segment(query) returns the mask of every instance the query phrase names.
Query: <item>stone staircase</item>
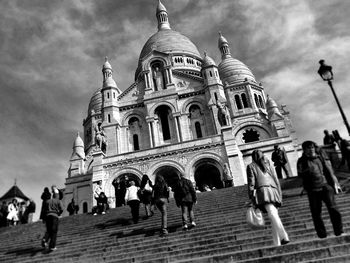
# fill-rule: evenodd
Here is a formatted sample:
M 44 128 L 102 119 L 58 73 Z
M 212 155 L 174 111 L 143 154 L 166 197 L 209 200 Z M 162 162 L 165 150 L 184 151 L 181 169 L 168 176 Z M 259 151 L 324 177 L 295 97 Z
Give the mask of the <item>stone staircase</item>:
M 301 188 L 297 180 L 291 179 L 283 181 L 284 195 L 284 203 L 279 213 L 292 242 L 287 245 L 278 247 L 272 245 L 270 222 L 266 217 L 266 227 L 258 229 L 252 229 L 247 226 L 245 219 L 247 197 L 246 186 L 222 189 L 198 194 L 198 203 L 195 208 L 195 214 L 197 227 L 189 231 L 182 231 L 181 210 L 177 208 L 173 199 L 169 202 L 168 215 L 169 236 L 165 237 L 159 237 L 160 229 L 160 212 L 156 211 L 153 217 L 146 219 L 143 207 L 140 208 L 141 221 L 137 224 L 132 224 L 129 206 L 109 210 L 107 214 L 95 216 L 87 214 L 61 218 L 57 242 L 57 250 L 49 253 L 39 246 L 46 227 L 40 222 L 8 228 L 0 228 L 0 262 L 19 262 L 23 263 L 36 262 L 138 262 L 350 262 L 350 235 L 334 237 L 327 210 L 323 209 L 325 221 L 329 235 L 327 239 L 318 239 L 314 230 L 306 195 L 300 196 Z M 342 213 L 345 232 L 350 233 L 350 194 L 344 193 L 337 196 L 337 202 Z

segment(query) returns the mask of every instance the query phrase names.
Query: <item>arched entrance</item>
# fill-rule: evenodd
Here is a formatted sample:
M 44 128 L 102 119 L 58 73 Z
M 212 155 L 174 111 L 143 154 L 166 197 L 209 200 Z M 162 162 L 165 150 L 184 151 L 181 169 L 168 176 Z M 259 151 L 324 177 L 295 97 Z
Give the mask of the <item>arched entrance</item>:
M 123 173 L 114 179 L 112 183 L 115 193 L 115 206 L 118 207 L 123 205 L 126 191 L 126 188 L 129 187 L 129 183 L 130 181 L 134 181 L 136 186 L 140 186 L 141 181 L 139 177 L 136 175 L 132 173 Z
M 219 169 L 220 165 L 214 160 L 210 159 L 202 159 L 196 163 L 195 166 L 195 171 L 194 176 L 196 183 L 196 185 L 200 191 L 204 191 L 203 187 L 204 185 L 208 185 L 211 189 L 214 187 L 217 189 L 223 188 L 223 183 L 221 179 L 221 174 Z
M 174 186 L 178 180 L 179 177 L 181 173 L 180 172 L 177 168 L 170 166 L 163 166 L 159 168 L 154 172 L 154 175 L 157 176 L 158 174 L 163 176 L 169 187 L 170 186 L 173 190 L 174 188 Z

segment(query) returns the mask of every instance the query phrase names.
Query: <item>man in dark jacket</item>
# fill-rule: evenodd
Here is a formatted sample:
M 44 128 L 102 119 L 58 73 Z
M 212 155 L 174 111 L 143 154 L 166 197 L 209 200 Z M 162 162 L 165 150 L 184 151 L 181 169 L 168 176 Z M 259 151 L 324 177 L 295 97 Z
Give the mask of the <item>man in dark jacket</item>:
M 59 221 L 59 217 L 63 211 L 63 206 L 61 201 L 59 198 L 59 193 L 58 189 L 53 189 L 53 192 L 52 199 L 47 200 L 45 204 L 46 220 L 45 218 L 46 228 L 46 232 L 42 240 L 42 246 L 46 248 L 47 246 L 51 252 L 52 251 L 56 250 L 56 243 Z M 51 242 L 48 244 L 49 240 Z
M 285 173 L 287 178 L 289 178 L 289 173 L 287 167 L 288 160 L 286 154 L 284 150 L 282 149 L 277 145 L 274 146 L 274 151 L 271 156 L 271 159 L 274 163 L 275 168 L 276 172 L 278 178 L 282 179 L 283 178 L 282 173 L 282 168 Z
M 345 164 L 345 162 L 346 162 L 348 166 L 348 170 L 350 171 L 350 145 L 349 141 L 348 141 L 344 139 L 340 138 L 340 148 L 342 156 L 342 158 L 340 166 Z
M 196 192 L 191 181 L 185 178 L 183 174 L 179 178 L 179 179 L 174 188 L 174 196 L 177 206 L 180 207 L 180 205 L 182 210 L 183 230 L 187 230 L 192 227 L 193 227 L 197 226 L 194 220 L 194 215 L 193 206 L 197 201 Z M 190 222 L 188 219 L 188 214 L 190 218 Z
M 77 214 L 79 210 L 79 205 L 76 205 L 75 202 L 74 198 L 72 198 L 70 203 L 68 205 L 67 210 L 70 216 Z
M 342 217 L 337 207 L 334 196 L 336 190 L 336 194 L 340 189 L 338 181 L 334 174 L 329 161 L 325 159 L 327 155 L 316 152 L 317 146 L 313 141 L 306 141 L 302 144 L 303 154 L 298 160 L 297 164 L 298 176 L 302 178 L 304 188 L 307 192 L 312 216 L 315 229 L 319 238 L 326 238 L 327 234 L 324 223 L 321 216 L 322 206 L 322 201 L 326 204 L 333 227 L 334 233 L 337 237 L 343 234 Z

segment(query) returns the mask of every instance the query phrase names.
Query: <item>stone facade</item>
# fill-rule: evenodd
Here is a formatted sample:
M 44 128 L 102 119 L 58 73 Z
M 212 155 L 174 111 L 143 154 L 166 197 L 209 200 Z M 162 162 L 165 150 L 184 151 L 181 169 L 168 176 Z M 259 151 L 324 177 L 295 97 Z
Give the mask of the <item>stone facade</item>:
M 246 184 L 245 166 L 250 162 L 253 149 L 262 149 L 270 159 L 274 144 L 278 144 L 286 150 L 289 159 L 292 174 L 296 175 L 295 164 L 298 157 L 298 145 L 288 112 L 277 105 L 273 99 L 265 96 L 264 87 L 256 82 L 254 75 L 246 65 L 231 56 L 228 42 L 220 33 L 218 45 L 222 60 L 218 66 L 206 53 L 202 58 L 197 48 L 187 37 L 171 29 L 166 8 L 159 2 L 157 8 L 158 32 L 151 36 L 142 49 L 135 75 L 135 82 L 122 92 L 113 79 L 113 70 L 107 58 L 102 68 L 103 84 L 93 95 L 90 102 L 87 115 L 83 122 L 84 130 L 83 138 L 78 135 L 74 143 L 66 185 L 64 202 L 68 204 L 72 197 L 80 204 L 80 213 L 90 211 L 95 202 L 92 194 L 94 185 L 101 180 L 103 189 L 110 201 L 110 206 L 114 207 L 115 195 L 112 183 L 114 179 L 128 177 L 139 183 L 143 174 L 148 174 L 152 181 L 160 172 L 171 186 L 176 177 L 182 172 L 200 188 L 205 184 L 218 188 L 223 187 L 223 169 L 225 162 L 229 165 L 233 178 L 233 186 Z

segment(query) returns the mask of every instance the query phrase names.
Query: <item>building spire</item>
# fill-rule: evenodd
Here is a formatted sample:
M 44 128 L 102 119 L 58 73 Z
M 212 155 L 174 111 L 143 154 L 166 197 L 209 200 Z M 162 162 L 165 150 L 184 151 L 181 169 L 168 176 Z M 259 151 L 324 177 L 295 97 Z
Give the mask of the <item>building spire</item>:
M 85 159 L 84 144 L 84 143 L 80 136 L 79 132 L 77 132 L 77 136 L 73 144 L 73 151 L 71 159 L 77 155 L 82 159 Z
M 168 13 L 165 7 L 161 2 L 162 1 L 158 0 L 158 4 L 156 12 L 156 16 L 158 21 L 158 30 L 169 29 L 171 29 L 170 26 L 168 19 Z
M 112 67 L 108 60 L 108 58 L 106 55 L 105 60 L 105 61 L 102 68 L 103 78 L 103 87 L 112 87 L 116 88 L 117 86 L 113 78 L 113 72 Z
M 230 49 L 228 43 L 228 42 L 225 37 L 224 38 L 222 34 L 219 30 L 219 34 L 218 47 L 221 53 L 223 59 L 230 57 L 231 57 Z

